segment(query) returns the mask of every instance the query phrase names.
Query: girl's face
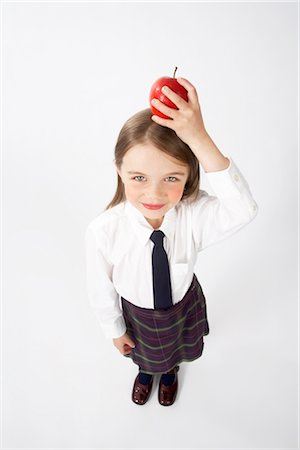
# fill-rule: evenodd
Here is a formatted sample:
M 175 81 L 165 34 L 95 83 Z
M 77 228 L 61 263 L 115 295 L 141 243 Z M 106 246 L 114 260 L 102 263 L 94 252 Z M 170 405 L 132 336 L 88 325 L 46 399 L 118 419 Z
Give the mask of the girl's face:
M 159 228 L 163 220 L 165 213 L 177 204 L 181 199 L 186 182 L 188 178 L 189 171 L 188 166 L 182 163 L 158 149 L 152 144 L 148 143 L 135 145 L 128 150 L 123 159 L 121 170 L 117 170 L 124 184 L 126 199 L 143 214 L 147 221 L 155 228 Z M 146 205 L 158 205 L 159 209 L 149 209 Z

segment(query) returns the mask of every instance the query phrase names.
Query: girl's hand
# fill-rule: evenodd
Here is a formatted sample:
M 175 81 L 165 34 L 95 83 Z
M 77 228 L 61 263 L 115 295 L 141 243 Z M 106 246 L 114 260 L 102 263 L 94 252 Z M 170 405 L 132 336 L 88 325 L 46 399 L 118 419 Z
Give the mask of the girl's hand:
M 128 335 L 126 332 L 124 335 L 118 338 L 113 338 L 113 343 L 115 347 L 119 350 L 122 355 L 123 355 L 131 353 L 131 349 L 135 347 L 135 343 L 132 340 Z
M 181 97 L 169 88 L 165 90 L 162 88 L 163 94 L 167 97 L 177 106 L 178 110 L 169 107 L 165 105 L 157 99 L 152 103 L 154 107 L 172 119 L 165 119 L 155 115 L 152 116 L 152 120 L 160 125 L 169 127 L 174 130 L 179 138 L 184 142 L 191 147 L 193 143 L 198 141 L 206 137 L 207 133 L 203 122 L 200 105 L 198 100 L 198 96 L 195 88 L 189 81 L 183 78 L 177 78 L 178 83 L 182 85 L 188 92 L 188 103 Z

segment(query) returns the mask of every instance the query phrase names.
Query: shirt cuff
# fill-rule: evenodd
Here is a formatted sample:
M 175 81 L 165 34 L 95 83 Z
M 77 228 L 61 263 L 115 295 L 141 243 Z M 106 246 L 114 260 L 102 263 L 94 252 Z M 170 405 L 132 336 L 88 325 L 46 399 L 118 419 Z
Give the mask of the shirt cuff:
M 215 193 L 218 198 L 240 197 L 244 189 L 244 186 L 248 186 L 246 181 L 231 157 L 227 156 L 230 162 L 228 167 L 226 169 L 214 172 L 204 172 L 211 186 Z
M 106 339 L 115 339 L 120 337 L 124 335 L 125 334 L 127 329 L 123 315 L 122 316 L 117 318 L 113 323 L 109 324 L 105 323 L 106 324 L 103 324 L 102 320 L 100 324 L 102 329 L 102 330 Z

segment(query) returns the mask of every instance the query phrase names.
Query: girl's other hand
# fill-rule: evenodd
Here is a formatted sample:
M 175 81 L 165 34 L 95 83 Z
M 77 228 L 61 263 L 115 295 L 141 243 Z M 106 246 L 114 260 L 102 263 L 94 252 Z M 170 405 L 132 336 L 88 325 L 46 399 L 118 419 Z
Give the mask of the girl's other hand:
M 135 347 L 135 343 L 132 340 L 128 335 L 126 332 L 124 335 L 118 338 L 113 338 L 113 343 L 115 347 L 119 350 L 122 355 L 123 355 L 131 353 L 131 349 Z
M 206 137 L 207 133 L 204 125 L 200 106 L 196 89 L 189 81 L 183 78 L 177 78 L 178 83 L 182 85 L 188 92 L 188 103 L 186 101 L 168 87 L 166 90 L 162 89 L 163 94 L 171 100 L 176 105 L 178 109 L 170 108 L 157 99 L 153 106 L 171 118 L 169 119 L 165 119 L 155 115 L 152 116 L 152 120 L 160 125 L 169 127 L 174 130 L 179 138 L 184 142 L 191 147 L 195 141 Z

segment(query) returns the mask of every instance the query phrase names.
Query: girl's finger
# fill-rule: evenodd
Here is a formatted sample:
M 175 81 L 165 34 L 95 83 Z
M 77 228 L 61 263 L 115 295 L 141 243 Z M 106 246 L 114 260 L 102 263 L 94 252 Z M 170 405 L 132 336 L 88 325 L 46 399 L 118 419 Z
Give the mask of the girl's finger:
M 174 103 L 179 109 L 184 110 L 185 106 L 187 106 L 187 102 L 180 96 L 167 86 L 164 86 L 162 89 L 162 93 Z
M 172 125 L 174 122 L 173 120 L 165 119 L 160 117 L 156 115 L 152 115 L 151 118 L 153 121 L 160 125 L 169 127 L 169 128 L 173 129 L 172 126 Z
M 193 102 L 198 102 L 198 97 L 196 89 L 188 80 L 178 77 L 180 78 L 177 78 L 178 83 L 182 85 L 188 92 L 188 98 Z
M 176 114 L 176 110 L 167 106 L 159 100 L 157 99 L 153 99 L 151 102 L 154 107 L 166 115 L 172 118 L 174 118 Z

